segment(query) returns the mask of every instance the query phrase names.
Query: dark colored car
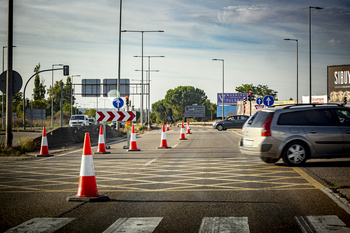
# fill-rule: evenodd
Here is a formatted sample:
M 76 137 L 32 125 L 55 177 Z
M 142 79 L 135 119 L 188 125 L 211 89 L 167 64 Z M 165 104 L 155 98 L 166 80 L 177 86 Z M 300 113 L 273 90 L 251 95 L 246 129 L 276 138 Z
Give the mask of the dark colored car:
M 249 116 L 245 115 L 233 115 L 235 116 L 231 116 L 227 117 L 224 121 L 218 121 L 213 123 L 213 127 L 214 129 L 218 129 L 219 131 L 226 130 L 230 128 L 242 128 L 242 127 L 244 124 L 249 118 Z

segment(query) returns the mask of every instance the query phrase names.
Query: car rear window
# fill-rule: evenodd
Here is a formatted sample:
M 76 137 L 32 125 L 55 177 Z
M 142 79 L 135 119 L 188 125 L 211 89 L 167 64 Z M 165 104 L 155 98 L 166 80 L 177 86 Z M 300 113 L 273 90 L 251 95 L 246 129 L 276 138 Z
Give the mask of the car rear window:
M 246 127 L 262 127 L 268 119 L 270 119 L 274 114 L 274 112 L 270 112 L 258 111 L 260 112 L 256 112 L 248 121 L 246 125 Z
M 337 123 L 335 117 L 334 117 L 331 109 L 314 109 L 312 110 L 301 111 L 289 112 L 280 114 L 280 116 L 277 122 L 278 125 L 302 125 L 323 126 L 333 126 L 337 125 Z

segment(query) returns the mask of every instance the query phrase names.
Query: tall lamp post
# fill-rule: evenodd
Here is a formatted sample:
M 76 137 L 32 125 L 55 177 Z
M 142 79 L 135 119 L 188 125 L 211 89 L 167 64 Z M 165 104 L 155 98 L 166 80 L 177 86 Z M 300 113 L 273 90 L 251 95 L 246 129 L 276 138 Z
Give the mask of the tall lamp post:
M 148 124 L 150 121 L 150 80 L 151 82 L 150 77 L 150 71 L 151 73 L 150 66 L 150 61 L 151 59 L 149 58 L 156 58 L 156 57 L 160 58 L 164 58 L 166 56 L 145 56 L 143 57 L 148 57 L 148 111 L 147 115 L 148 119 Z M 136 57 L 142 57 L 140 56 L 133 56 Z M 157 70 L 156 72 L 158 72 Z
M 71 117 L 73 114 L 73 77 L 80 77 L 80 75 L 71 75 L 72 81 L 71 79 L 72 84 L 71 89 Z
M 54 72 L 52 69 L 52 86 L 51 91 L 52 91 L 51 95 L 52 93 L 51 109 L 51 126 L 53 126 L 53 96 L 54 98 L 53 91 L 53 84 L 54 76 Z M 54 68 L 54 66 L 63 66 L 63 64 L 53 64 L 52 67 L 53 70 Z
M 312 85 L 311 84 L 311 10 L 312 8 L 317 9 L 324 9 L 320 7 L 315 7 L 309 6 L 309 101 L 310 105 L 312 103 L 311 90 Z
M 222 120 L 224 120 L 224 98 L 225 100 L 224 95 L 224 59 L 211 59 L 214 61 L 222 61 Z
M 4 72 L 4 59 L 5 61 L 4 56 L 4 49 L 8 47 L 7 46 L 3 46 L 2 62 L 2 72 Z M 2 114 L 4 114 L 4 94 L 2 91 Z M 2 125 L 4 128 L 5 124 L 5 118 L 2 118 Z M 14 47 L 18 47 L 16 46 L 11 46 Z
M 144 32 L 164 32 L 164 30 L 150 31 L 145 31 L 129 30 L 124 30 L 120 32 L 140 32 L 142 35 L 142 41 L 141 58 L 142 56 L 141 66 L 142 70 L 141 75 L 141 114 L 140 119 L 141 117 L 140 122 L 142 126 L 143 124 L 143 91 L 144 93 L 143 88 L 143 56 L 144 58 L 143 53 L 143 36 Z
M 296 55 L 296 101 L 297 101 L 296 103 L 298 104 L 298 39 L 290 39 L 288 38 L 283 40 L 290 41 L 296 41 L 296 50 L 297 48 L 296 52 L 297 50 Z

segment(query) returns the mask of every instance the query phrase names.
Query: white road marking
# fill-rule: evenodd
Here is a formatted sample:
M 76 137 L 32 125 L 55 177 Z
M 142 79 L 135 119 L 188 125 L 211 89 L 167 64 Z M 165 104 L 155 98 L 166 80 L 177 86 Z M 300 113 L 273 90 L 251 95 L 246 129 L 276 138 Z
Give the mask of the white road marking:
M 350 229 L 345 223 L 340 220 L 338 216 L 334 215 L 326 215 L 324 216 L 313 216 L 299 217 L 295 217 L 296 220 L 303 233 L 326 233 L 330 232 L 341 233 L 349 233 Z
M 335 196 L 335 195 L 330 189 L 326 188 L 324 189 L 319 189 L 327 195 L 343 209 L 349 214 L 350 214 L 350 203 L 344 198 L 339 197 L 341 196 Z
M 34 232 L 41 233 L 39 232 L 51 233 L 56 231 L 67 224 L 74 220 L 74 218 L 34 218 L 32 219 L 27 221 L 13 228 L 12 228 L 5 232 L 5 233 L 18 232 Z
M 239 133 L 235 131 L 231 131 L 234 133 L 240 136 L 243 136 L 242 133 Z
M 141 166 L 147 166 L 151 164 L 157 160 L 159 158 L 156 158 L 152 160 Z
M 180 144 L 177 144 L 172 147 L 173 148 L 174 148 L 178 146 Z
M 162 221 L 163 217 L 145 217 L 143 218 L 121 218 L 119 219 L 115 222 L 107 229 L 102 233 L 106 233 L 121 232 L 126 233 L 140 233 L 138 232 L 147 233 L 152 233 L 154 230 L 159 224 Z
M 199 233 L 213 232 L 217 233 L 236 232 L 248 233 L 250 232 L 248 222 L 248 218 L 246 217 L 206 217 L 202 219 L 201 227 L 200 225 Z

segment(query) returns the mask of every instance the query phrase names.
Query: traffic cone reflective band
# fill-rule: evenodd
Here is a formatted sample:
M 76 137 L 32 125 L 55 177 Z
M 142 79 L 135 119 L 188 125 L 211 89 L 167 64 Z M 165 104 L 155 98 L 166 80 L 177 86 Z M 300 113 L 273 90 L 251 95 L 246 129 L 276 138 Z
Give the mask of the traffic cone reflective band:
M 128 150 L 129 151 L 139 151 L 141 150 L 137 148 L 136 137 L 134 126 L 133 124 L 132 126 L 132 130 L 130 142 L 130 146 Z
M 148 126 L 147 130 L 150 130 L 150 123 L 148 121 Z
M 165 130 L 169 131 L 169 125 L 167 121 L 167 129 Z
M 101 124 L 100 128 L 99 139 L 98 144 L 98 148 L 97 152 L 94 152 L 94 154 L 104 154 L 111 153 L 106 151 L 105 142 L 104 134 L 103 130 L 103 126 Z
M 47 157 L 54 156 L 49 154 L 48 145 L 47 137 L 46 133 L 46 129 L 44 126 L 43 131 L 42 139 L 41 143 L 40 154 L 38 155 L 35 156 L 37 157 Z
M 185 137 L 184 127 L 184 123 L 182 122 L 181 132 L 180 136 L 180 140 L 187 140 Z
M 163 149 L 172 148 L 167 146 L 167 142 L 165 130 L 165 126 L 163 122 L 163 125 L 161 139 L 161 143 L 159 147 L 156 149 Z
M 109 200 L 108 196 L 103 196 L 98 194 L 95 176 L 94 169 L 93 160 L 91 151 L 91 147 L 89 133 L 85 133 L 83 152 L 82 156 L 80 173 L 78 191 L 75 197 L 71 197 L 67 198 L 67 201 L 98 201 Z
M 191 122 L 187 122 L 187 134 L 191 134 L 190 123 Z

